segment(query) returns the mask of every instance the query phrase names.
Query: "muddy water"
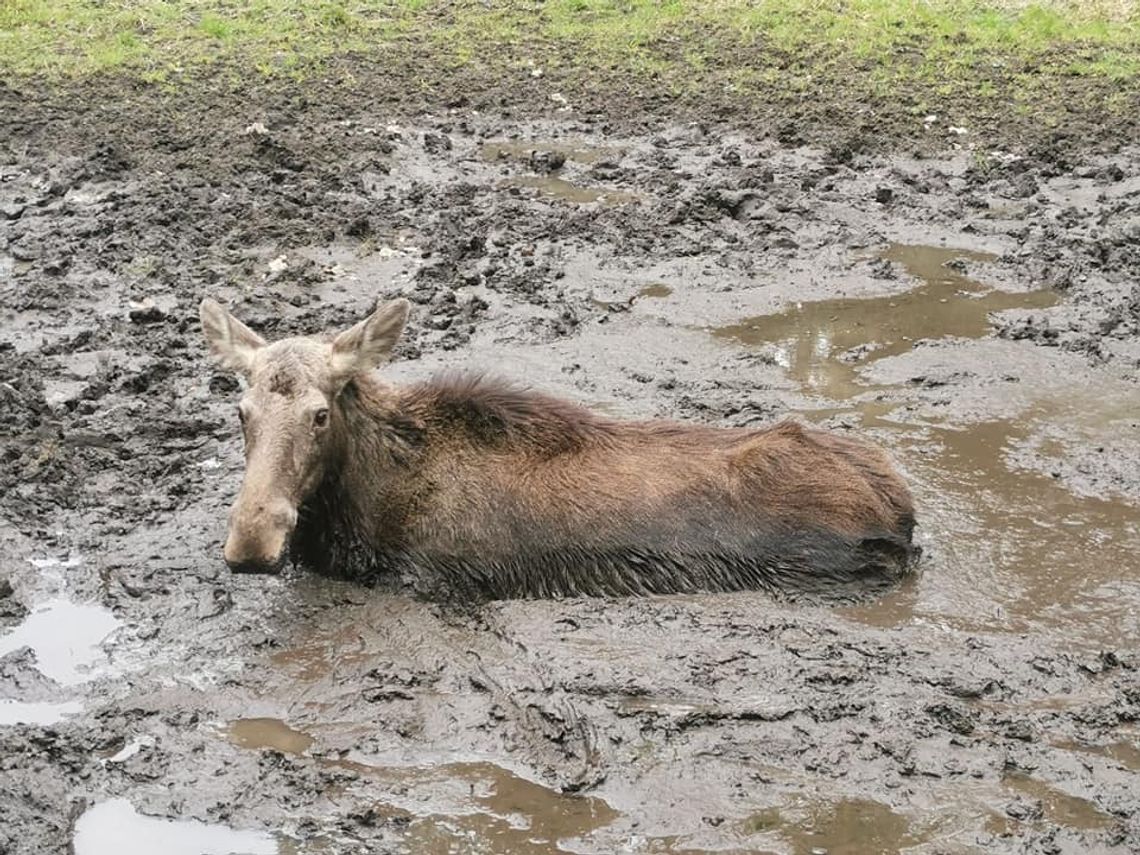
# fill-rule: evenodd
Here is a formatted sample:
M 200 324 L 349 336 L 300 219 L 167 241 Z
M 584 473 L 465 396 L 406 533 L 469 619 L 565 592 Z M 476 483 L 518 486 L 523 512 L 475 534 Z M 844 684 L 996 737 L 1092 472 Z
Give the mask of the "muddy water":
M 489 161 L 510 160 L 529 160 L 534 154 L 547 155 L 559 155 L 567 160 L 590 165 L 602 162 L 620 159 L 624 151 L 616 147 L 603 147 L 583 142 L 578 144 L 535 141 L 508 140 L 487 142 L 480 147 L 479 152 L 482 158 Z
M 444 763 L 432 766 L 392 766 L 373 763 L 369 758 L 350 755 L 347 759 L 316 758 L 316 765 L 346 769 L 359 775 L 358 796 L 377 791 L 376 811 L 382 815 L 408 819 L 410 851 L 427 855 L 446 855 L 456 851 L 530 855 L 561 850 L 559 843 L 580 838 L 614 821 L 619 815 L 600 798 L 567 796 L 522 778 L 494 764 L 485 762 Z M 270 749 L 297 756 L 313 747 L 314 737 L 277 719 L 242 719 L 231 723 L 223 733 L 234 745 L 247 750 Z
M 1044 308 L 1059 302 L 1052 291 L 1013 293 L 989 289 L 968 275 L 969 268 L 994 259 L 987 254 L 949 248 L 893 245 L 880 255 L 915 279 L 918 286 L 904 294 L 868 299 L 841 299 L 796 305 L 778 314 L 753 318 L 714 331 L 715 336 L 753 346 L 765 345 L 805 392 L 828 399 L 825 408 L 803 412 L 813 419 L 849 414 L 881 430 L 912 476 L 920 509 L 920 539 L 927 550 L 926 572 L 916 589 L 905 589 L 878 602 L 846 610 L 851 617 L 886 627 L 919 619 L 973 629 L 1024 631 L 1034 628 L 1062 630 L 1090 644 L 1116 645 L 1140 632 L 1140 617 L 1130 605 L 1136 592 L 1123 568 L 1131 567 L 1140 548 L 1140 510 L 1123 500 L 1077 497 L 1048 475 L 1013 467 L 1008 458 L 1015 449 L 1028 443 L 1044 456 L 1065 452 L 1063 444 L 1037 441 L 1039 429 L 1051 426 L 1073 441 L 1090 441 L 1115 431 L 1128 432 L 1140 402 L 1095 390 L 1038 400 L 1016 418 L 965 425 L 908 422 L 898 415 L 898 388 L 864 382 L 860 372 L 869 362 L 907 353 L 919 339 L 980 338 L 991 332 L 987 313 L 1014 308 Z M 882 391 L 896 393 L 883 401 Z
M 773 848 L 784 851 L 790 846 L 793 855 L 807 855 L 822 851 L 835 855 L 863 855 L 870 852 L 879 855 L 893 855 L 931 840 L 934 831 L 914 830 L 909 820 L 881 803 L 863 799 L 847 799 L 836 801 L 794 802 L 788 806 L 761 811 L 748 818 L 743 825 L 743 831 L 759 840 L 772 838 Z
M 640 197 L 630 192 L 599 187 L 583 186 L 557 176 L 548 175 L 544 176 L 520 176 L 506 179 L 501 186 L 508 188 L 535 189 L 542 195 L 558 200 L 578 204 L 589 204 L 598 203 L 612 205 L 626 204 L 638 201 Z
M 314 742 L 313 737 L 302 731 L 296 730 L 281 720 L 270 718 L 250 718 L 232 721 L 226 731 L 228 738 L 237 746 L 248 749 L 271 749 L 287 754 L 300 755 L 305 753 Z
M 276 855 L 280 848 L 275 840 L 263 832 L 235 830 L 196 821 L 160 819 L 140 814 L 126 799 L 111 799 L 88 809 L 77 821 L 73 846 L 74 855 L 197 855 Z
M 1053 290 L 1016 293 L 988 289 L 954 266 L 989 262 L 996 258 L 990 254 L 943 248 L 892 244 L 880 257 L 903 268 L 920 285 L 902 294 L 867 299 L 849 298 L 795 304 L 779 314 L 755 317 L 713 330 L 714 336 L 754 346 L 773 345 L 775 358 L 805 390 L 840 402 L 869 391 L 871 387 L 858 380 L 858 364 L 907 352 L 920 340 L 952 337 L 979 338 L 989 333 L 988 313 L 1016 308 L 1043 308 L 1057 304 L 1059 298 Z

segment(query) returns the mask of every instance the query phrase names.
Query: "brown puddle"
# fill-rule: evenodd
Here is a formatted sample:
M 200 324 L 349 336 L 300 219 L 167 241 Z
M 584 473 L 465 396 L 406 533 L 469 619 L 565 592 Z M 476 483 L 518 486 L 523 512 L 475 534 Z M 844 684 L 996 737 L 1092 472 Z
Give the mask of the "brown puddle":
M 923 440 L 900 435 L 897 444 L 915 480 L 924 513 L 920 521 L 921 538 L 929 553 L 924 581 L 926 602 L 917 604 L 905 593 L 845 610 L 851 616 L 882 627 L 912 619 L 915 611 L 939 614 L 966 628 L 980 627 L 1019 632 L 1046 625 L 1093 644 L 1118 645 L 1138 629 L 1127 597 L 1121 596 L 1122 568 L 1131 567 L 1140 548 L 1140 511 L 1125 501 L 1078 497 L 1045 473 L 1011 467 L 1005 458 L 1012 446 L 1028 438 L 1033 423 L 1050 418 L 1049 409 L 1041 406 L 1016 421 L 985 422 L 960 428 L 934 427 L 923 432 L 936 441 L 937 454 L 922 454 Z
M 527 161 L 535 153 L 560 155 L 567 160 L 585 164 L 592 164 L 620 159 L 624 152 L 623 149 L 610 147 L 604 148 L 581 144 L 561 143 L 517 140 L 487 142 L 479 147 L 480 158 L 492 162 L 507 159 Z
M 559 843 L 583 837 L 613 822 L 619 815 L 604 801 L 596 797 L 564 795 L 488 762 L 461 762 L 427 766 L 378 766 L 363 760 L 317 757 L 311 761 L 317 765 L 351 770 L 361 776 L 361 786 L 380 786 L 388 791 L 377 807 L 385 815 L 411 817 L 406 840 L 412 851 L 426 855 L 447 855 L 456 851 L 530 855 L 564 851 Z M 223 731 L 226 738 L 241 749 L 271 749 L 300 756 L 313 745 L 313 737 L 278 720 L 261 718 L 235 720 Z
M 640 289 L 637 293 L 638 297 L 661 299 L 668 297 L 673 293 L 673 289 L 669 286 L 663 283 L 650 283 Z
M 936 836 L 937 826 L 916 830 L 907 818 L 878 802 L 862 799 L 808 802 L 787 807 L 765 809 L 744 820 L 741 830 L 746 835 L 783 841 L 795 855 L 809 855 L 822 850 L 830 855 L 893 855 L 930 841 Z
M 632 192 L 595 187 L 580 186 L 557 176 L 520 176 L 507 179 L 501 185 L 508 188 L 530 188 L 539 191 L 542 195 L 577 204 L 590 204 L 595 203 L 619 205 L 638 201 L 639 197 Z
M 1112 827 L 1116 821 L 1087 800 L 1067 794 L 1037 779 L 1021 774 L 1009 774 L 1002 780 L 1006 786 L 1025 798 L 1036 801 L 1040 801 L 1044 817 L 1052 822 L 1065 827 L 1084 830 L 1098 830 Z
M 753 346 L 773 344 L 777 361 L 808 391 L 842 401 L 874 388 L 858 381 L 858 367 L 876 359 L 902 354 L 911 349 L 916 340 L 952 337 L 981 338 L 991 331 L 987 313 L 1017 308 L 1045 308 L 1059 303 L 1059 296 L 1051 290 L 1016 293 L 989 289 L 946 264 L 993 261 L 993 255 L 956 249 L 893 244 L 879 256 L 898 265 L 923 284 L 903 294 L 872 298 L 843 298 L 794 305 L 777 314 L 755 317 L 713 330 L 713 336 Z M 871 348 L 865 358 L 854 349 Z
M 282 720 L 271 718 L 247 718 L 233 721 L 228 725 L 226 732 L 228 739 L 239 747 L 246 749 L 271 749 L 287 754 L 302 755 L 310 748 L 314 741 L 313 737 L 306 733 L 294 729 Z
M 898 264 L 924 284 L 905 294 L 860 300 L 844 299 L 810 303 L 713 331 L 714 335 L 752 345 L 773 344 L 778 360 L 805 391 L 839 402 L 837 407 L 804 413 L 814 419 L 856 412 L 864 424 L 887 430 L 914 486 L 920 510 L 918 538 L 928 552 L 920 585 L 844 612 L 857 620 L 888 627 L 920 618 L 975 629 L 1024 632 L 1032 627 L 1058 629 L 1085 643 L 1114 645 L 1140 631 L 1140 624 L 1123 589 L 1130 583 L 1122 568 L 1132 566 L 1140 549 L 1140 510 L 1121 500 L 1078 497 L 1048 475 L 1011 466 L 1008 456 L 1023 446 L 1046 458 L 1064 453 L 1063 442 L 1034 439 L 1041 425 L 1061 426 L 1067 439 L 1090 442 L 1106 431 L 1128 431 L 1140 405 L 1099 390 L 1075 390 L 1063 400 L 1042 400 L 1016 418 L 968 425 L 910 424 L 889 418 L 901 404 L 864 394 L 891 388 L 860 382 L 859 367 L 878 359 L 907 352 L 919 338 L 984 337 L 990 330 L 987 313 L 1012 308 L 1043 308 L 1059 302 L 1052 291 L 1017 293 L 990 290 L 947 264 L 961 259 L 983 263 L 993 256 L 954 249 L 892 245 L 880 256 Z
M 1140 772 L 1140 737 L 1133 740 L 1127 738 L 1103 745 L 1091 745 L 1070 741 L 1062 741 L 1051 743 L 1056 747 L 1064 750 L 1099 756 L 1111 761 L 1133 772 Z

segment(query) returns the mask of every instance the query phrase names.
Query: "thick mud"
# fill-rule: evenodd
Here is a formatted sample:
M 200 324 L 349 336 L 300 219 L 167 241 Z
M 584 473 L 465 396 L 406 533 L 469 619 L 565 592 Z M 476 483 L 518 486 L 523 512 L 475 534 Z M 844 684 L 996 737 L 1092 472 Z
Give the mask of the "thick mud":
M 679 852 L 1132 852 L 1140 842 L 1140 151 L 1062 160 L 989 151 L 922 160 L 793 149 L 728 128 L 665 124 L 636 136 L 571 111 L 529 122 L 464 108 L 410 118 L 363 107 L 333 119 L 306 103 L 251 102 L 245 112 L 141 98 L 128 113 L 80 106 L 64 111 L 8 93 L 0 158 L 0 502 L 0 852 L 548 853 Z M 882 601 L 836 609 L 783 605 L 757 594 L 493 603 L 466 611 L 293 572 L 282 579 L 231 577 L 219 560 L 226 511 L 241 478 L 235 380 L 206 361 L 195 306 L 211 294 L 268 337 L 328 329 L 360 319 L 378 299 L 405 294 L 417 307 L 390 377 L 400 381 L 449 366 L 492 371 L 613 413 L 745 426 L 792 416 L 873 437 L 893 451 L 919 497 L 922 575 Z

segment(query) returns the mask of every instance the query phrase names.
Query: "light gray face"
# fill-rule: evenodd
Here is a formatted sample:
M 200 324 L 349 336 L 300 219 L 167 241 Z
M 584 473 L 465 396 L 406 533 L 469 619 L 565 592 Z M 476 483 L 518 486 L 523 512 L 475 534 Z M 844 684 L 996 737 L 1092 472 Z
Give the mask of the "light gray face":
M 337 397 L 354 375 L 371 371 L 388 357 L 406 322 L 410 304 L 400 299 L 381 306 L 367 319 L 329 341 L 308 337 L 295 337 L 269 344 L 210 298 L 201 303 L 200 319 L 211 350 L 221 363 L 246 378 L 247 387 L 238 408 L 245 442 L 246 467 L 241 489 L 231 512 L 224 556 L 228 565 L 236 572 L 276 572 L 283 566 L 301 503 L 315 490 L 325 475 L 326 464 L 339 427 Z

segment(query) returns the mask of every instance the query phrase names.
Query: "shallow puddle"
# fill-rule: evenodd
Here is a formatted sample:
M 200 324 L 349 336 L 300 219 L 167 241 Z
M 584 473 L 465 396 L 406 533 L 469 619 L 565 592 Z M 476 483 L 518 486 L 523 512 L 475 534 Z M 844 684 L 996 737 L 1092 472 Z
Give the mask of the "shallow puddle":
M 93 668 L 107 658 L 100 646 L 121 624 L 106 608 L 92 604 L 77 604 L 62 598 L 51 600 L 41 605 L 11 632 L 0 638 L 0 657 L 25 647 L 31 648 L 35 656 L 37 669 L 45 676 L 62 685 L 74 685 L 89 679 Z
M 1077 742 L 1067 741 L 1054 742 L 1055 748 L 1103 757 L 1133 772 L 1140 772 L 1140 736 L 1133 740 L 1125 738 L 1117 741 L 1102 745 L 1089 745 Z
M 412 851 L 433 855 L 443 855 L 457 851 L 488 853 L 496 855 L 529 855 L 574 850 L 569 841 L 584 837 L 612 822 L 619 815 L 603 801 L 594 797 L 565 795 L 521 778 L 491 763 L 447 765 L 440 770 L 467 788 L 466 806 L 462 800 L 447 812 L 436 812 L 412 822 L 408 839 Z
M 1078 497 L 1048 475 L 1011 466 L 1006 458 L 1014 444 L 1026 438 L 1035 422 L 1049 418 L 1047 411 L 1037 410 L 1016 421 L 985 422 L 959 428 L 933 427 L 913 437 L 899 433 L 896 444 L 914 479 L 922 512 L 918 534 L 928 552 L 919 601 L 905 592 L 845 610 L 848 615 L 876 625 L 889 626 L 912 618 L 915 612 L 940 615 L 965 628 L 983 628 L 1020 632 L 1035 628 L 1062 629 L 1072 640 L 1113 647 L 1140 631 L 1140 618 L 1132 604 L 1140 591 L 1122 568 L 1131 567 L 1140 551 L 1140 510 L 1125 501 Z M 931 438 L 937 451 L 928 453 Z
M 567 160 L 589 165 L 607 161 L 619 160 L 623 153 L 622 149 L 611 147 L 598 147 L 581 144 L 518 140 L 485 142 L 479 149 L 480 156 L 485 160 L 494 162 L 505 159 L 527 161 L 534 153 L 559 155 Z
M 878 802 L 862 799 L 808 802 L 763 810 L 746 819 L 742 825 L 742 833 L 778 840 L 790 846 L 793 855 L 807 855 L 822 851 L 832 855 L 894 855 L 934 839 L 935 828 L 915 829 L 907 818 Z
M 663 283 L 651 283 L 641 288 L 637 293 L 639 297 L 655 299 L 662 299 L 668 297 L 673 293 L 673 289 L 669 286 Z
M 1062 400 L 1042 400 L 1012 420 L 996 420 L 969 425 L 911 424 L 891 417 L 899 402 L 872 399 L 871 393 L 898 388 L 865 383 L 858 372 L 871 361 L 908 352 L 918 339 L 979 338 L 991 332 L 987 313 L 1012 308 L 1044 308 L 1059 302 L 1054 291 L 1015 293 L 988 289 L 968 276 L 968 266 L 992 260 L 990 255 L 957 249 L 893 245 L 880 255 L 922 283 L 912 291 L 888 297 L 832 300 L 797 305 L 775 315 L 754 318 L 714 331 L 714 335 L 749 345 L 772 345 L 777 359 L 805 391 L 840 403 L 836 407 L 804 413 L 815 420 L 842 414 L 858 414 L 863 424 L 885 430 L 913 482 L 920 511 L 918 537 L 927 551 L 920 590 L 906 589 L 875 602 L 844 610 L 850 617 L 886 627 L 922 616 L 972 629 L 1023 631 L 1033 628 L 1060 628 L 1089 643 L 1115 645 L 1131 633 L 1140 632 L 1140 616 L 1130 604 L 1139 592 L 1121 568 L 1131 566 L 1140 550 L 1140 510 L 1122 500 L 1077 497 L 1049 475 L 1016 468 L 1009 459 L 1012 452 L 1035 441 L 1035 431 L 1042 425 L 1058 425 L 1074 442 L 1129 431 L 1140 405 L 1101 390 L 1076 390 Z M 1044 456 L 1064 454 L 1063 444 L 1053 440 L 1032 447 Z
M 344 768 L 358 774 L 366 791 L 387 790 L 377 806 L 383 815 L 411 817 L 406 838 L 412 852 L 444 855 L 458 851 L 512 854 L 561 852 L 560 842 L 582 837 L 613 822 L 619 814 L 600 798 L 562 794 L 487 762 L 444 763 L 432 766 L 402 766 L 373 764 L 368 758 L 351 756 L 345 759 L 311 758 L 316 766 Z M 232 722 L 223 733 L 233 744 L 245 749 L 272 749 L 296 755 L 304 754 L 313 743 L 313 737 L 276 719 L 243 719 Z
M 238 830 L 193 820 L 175 820 L 145 816 L 137 811 L 129 801 L 120 798 L 102 802 L 88 809 L 77 821 L 73 843 L 75 855 L 228 855 L 277 855 L 280 847 L 271 835 L 259 831 Z
M 1096 830 L 1112 827 L 1116 822 L 1113 817 L 1103 812 L 1088 800 L 1067 794 L 1037 779 L 1021 774 L 1008 774 L 1002 782 L 1010 789 L 1026 798 L 1040 802 L 1044 817 L 1050 821 L 1065 827 L 1084 830 Z
M 82 704 L 76 701 L 60 702 L 25 702 L 8 699 L 0 699 L 0 726 L 8 726 L 20 724 L 41 726 L 54 724 L 69 716 L 82 712 Z
M 229 740 L 239 747 L 247 749 L 271 749 L 287 754 L 300 755 L 305 753 L 314 742 L 313 736 L 293 728 L 283 721 L 272 718 L 247 718 L 233 721 L 228 725 L 226 732 Z
M 951 265 L 992 261 L 992 255 L 955 249 L 892 244 L 880 257 L 900 266 L 922 284 L 904 293 L 876 298 L 845 298 L 796 304 L 776 314 L 755 317 L 712 330 L 714 336 L 752 346 L 772 345 L 777 362 L 808 391 L 840 402 L 875 388 L 858 380 L 859 368 L 873 360 L 905 353 L 919 340 L 953 337 L 980 338 L 990 333 L 989 312 L 1016 309 L 1046 308 L 1060 302 L 1055 291 L 1011 292 L 989 289 Z
M 534 189 L 548 197 L 577 204 L 590 204 L 595 203 L 619 205 L 638 201 L 638 196 L 630 192 L 596 187 L 590 187 L 578 185 L 559 177 L 549 176 L 522 176 L 510 178 L 503 182 L 502 186 L 509 188 L 525 188 Z

